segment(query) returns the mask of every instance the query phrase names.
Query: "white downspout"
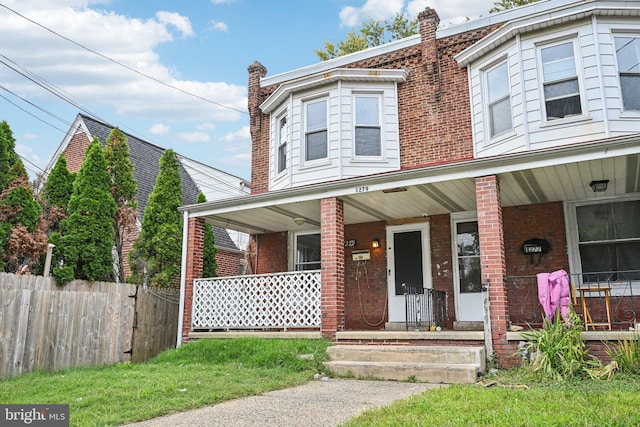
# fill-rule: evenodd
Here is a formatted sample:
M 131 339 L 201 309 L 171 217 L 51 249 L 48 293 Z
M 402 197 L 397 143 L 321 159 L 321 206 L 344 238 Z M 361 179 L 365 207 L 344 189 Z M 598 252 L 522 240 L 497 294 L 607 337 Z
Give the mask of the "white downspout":
M 180 279 L 180 299 L 177 336 L 176 347 L 179 348 L 182 343 L 183 322 L 184 316 L 184 306 L 185 298 L 186 276 L 187 256 L 188 240 L 188 226 L 189 212 L 185 211 L 183 214 L 183 225 L 182 248 L 181 270 Z

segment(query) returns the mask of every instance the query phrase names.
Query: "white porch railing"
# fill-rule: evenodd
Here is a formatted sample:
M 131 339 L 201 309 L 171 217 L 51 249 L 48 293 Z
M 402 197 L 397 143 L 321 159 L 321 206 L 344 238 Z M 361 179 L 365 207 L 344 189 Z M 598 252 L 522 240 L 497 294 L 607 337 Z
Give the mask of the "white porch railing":
M 199 279 L 194 280 L 192 314 L 192 330 L 211 329 L 298 328 L 320 328 L 321 322 L 320 304 L 321 300 L 321 275 L 319 270 L 309 271 Z

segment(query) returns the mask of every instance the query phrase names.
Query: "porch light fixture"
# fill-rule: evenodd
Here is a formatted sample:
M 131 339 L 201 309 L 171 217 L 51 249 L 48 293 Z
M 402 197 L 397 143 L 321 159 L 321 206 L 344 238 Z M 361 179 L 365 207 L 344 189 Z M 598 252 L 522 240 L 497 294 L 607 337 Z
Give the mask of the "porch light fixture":
M 296 225 L 303 225 L 306 221 L 306 219 L 301 217 L 296 217 L 292 219 L 294 221 Z
M 596 181 L 591 181 L 589 185 L 592 188 L 593 192 L 604 192 L 607 190 L 608 186 L 609 180 L 594 180 Z
M 380 240 L 377 238 L 376 238 L 372 240 L 372 248 L 379 248 L 380 246 Z

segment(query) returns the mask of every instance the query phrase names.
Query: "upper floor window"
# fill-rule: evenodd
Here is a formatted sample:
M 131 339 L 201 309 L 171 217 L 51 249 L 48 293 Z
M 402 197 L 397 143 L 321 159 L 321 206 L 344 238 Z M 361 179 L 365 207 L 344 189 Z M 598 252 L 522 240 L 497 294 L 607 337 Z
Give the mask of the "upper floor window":
M 381 145 L 380 106 L 380 97 L 377 95 L 355 95 L 355 156 L 381 156 L 382 152 Z
M 311 161 L 328 157 L 327 100 L 325 99 L 306 102 L 305 107 L 305 161 Z
M 288 117 L 284 116 L 278 119 L 277 152 L 277 172 L 280 173 L 286 169 L 287 165 L 287 143 L 289 136 L 287 118 Z
M 491 137 L 501 134 L 512 129 L 512 117 L 510 97 L 508 69 L 508 64 L 506 61 L 488 70 L 486 73 L 487 99 L 488 103 L 488 118 Z
M 546 114 L 547 120 L 554 120 L 574 115 L 578 115 L 582 114 L 580 90 L 574 55 L 574 48 L 572 40 L 551 46 L 541 48 L 541 56 L 543 75 L 543 85 Z
M 625 110 L 640 110 L 640 37 L 624 37 L 614 37 L 616 53 L 620 78 L 623 106 Z

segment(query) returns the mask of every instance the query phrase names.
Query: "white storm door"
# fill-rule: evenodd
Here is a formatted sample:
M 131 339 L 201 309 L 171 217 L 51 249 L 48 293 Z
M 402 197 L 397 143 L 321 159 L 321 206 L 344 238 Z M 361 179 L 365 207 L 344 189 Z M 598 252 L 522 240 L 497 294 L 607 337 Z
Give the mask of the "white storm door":
M 387 227 L 386 239 L 387 243 L 388 281 L 388 302 L 389 322 L 405 322 L 405 305 L 403 283 L 424 288 L 432 288 L 430 258 L 429 233 L 429 222 L 410 224 Z
M 462 215 L 457 218 L 452 216 L 452 232 L 454 267 L 454 282 L 456 305 L 456 320 L 461 321 L 483 321 L 482 286 L 481 282 L 480 251 L 478 225 L 475 215 Z

